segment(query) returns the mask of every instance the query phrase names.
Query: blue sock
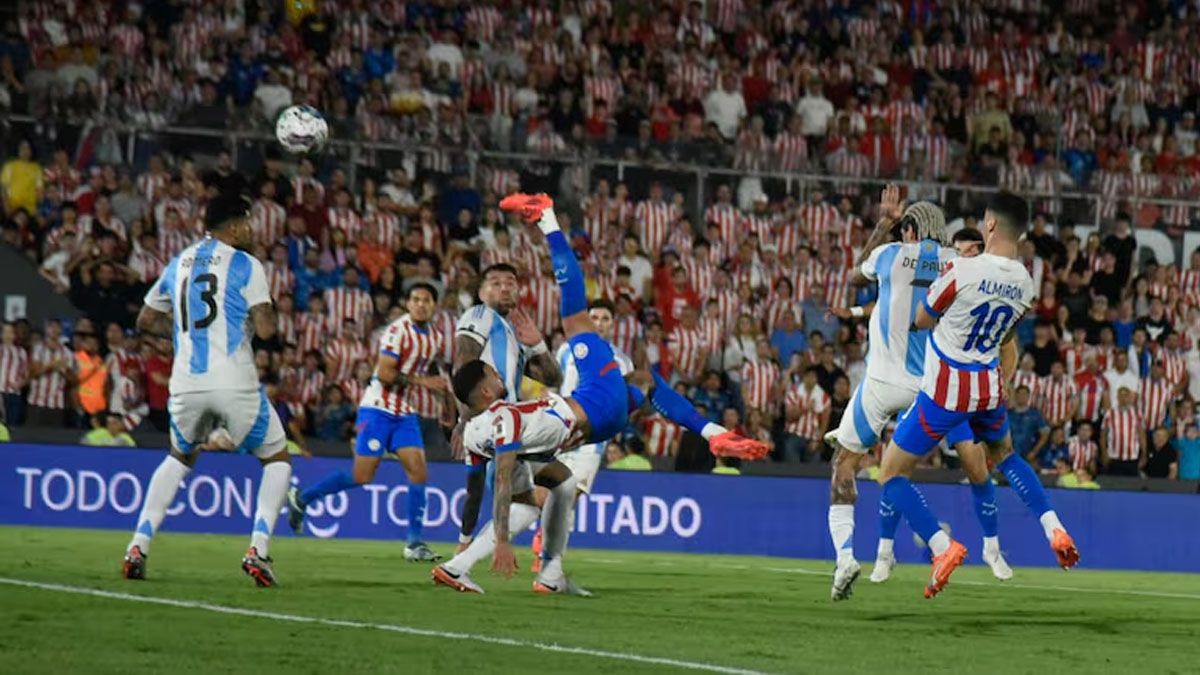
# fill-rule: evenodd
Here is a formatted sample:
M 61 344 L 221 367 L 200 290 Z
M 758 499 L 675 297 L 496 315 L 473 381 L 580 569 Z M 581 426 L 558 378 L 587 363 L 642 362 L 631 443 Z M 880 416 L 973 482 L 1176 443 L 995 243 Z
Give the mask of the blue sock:
M 561 317 L 567 317 L 587 310 L 588 306 L 584 277 L 574 252 L 562 231 L 553 231 L 545 234 L 549 247 L 556 280 L 561 289 Z
M 641 409 L 646 399 L 645 395 L 640 388 L 631 384 L 627 384 L 627 388 L 629 401 L 629 413 L 631 414 Z
M 985 537 L 996 537 L 998 533 L 998 520 L 995 490 L 994 484 L 989 476 L 985 482 L 980 484 L 970 484 L 973 495 L 974 509 L 982 530 Z
M 883 487 L 883 499 L 894 505 L 896 510 L 903 514 L 911 528 L 915 532 L 927 542 L 941 530 L 937 519 L 929 509 L 923 496 L 907 477 L 898 476 L 889 480 Z
M 894 504 L 883 495 L 881 495 L 879 506 L 880 526 L 880 538 L 894 540 L 900 522 L 901 514 L 895 509 Z
M 1014 452 L 1001 462 L 998 467 L 1008 480 L 1012 488 L 1019 496 L 1032 513 L 1038 517 L 1052 509 L 1048 497 L 1033 468 L 1022 458 Z
M 697 434 L 701 434 L 705 426 L 709 424 L 709 420 L 702 416 L 688 400 L 673 390 L 669 384 L 655 371 L 651 370 L 656 385 L 651 393 L 651 402 L 656 411 L 672 421 Z
M 328 475 L 317 483 L 302 491 L 300 499 L 303 504 L 307 505 L 327 495 L 339 493 L 351 488 L 359 487 L 349 472 L 342 470 Z
M 421 542 L 427 501 L 426 496 L 426 485 L 422 483 L 410 483 L 408 487 L 407 500 L 407 512 L 409 524 L 408 526 L 407 543 L 411 545 Z

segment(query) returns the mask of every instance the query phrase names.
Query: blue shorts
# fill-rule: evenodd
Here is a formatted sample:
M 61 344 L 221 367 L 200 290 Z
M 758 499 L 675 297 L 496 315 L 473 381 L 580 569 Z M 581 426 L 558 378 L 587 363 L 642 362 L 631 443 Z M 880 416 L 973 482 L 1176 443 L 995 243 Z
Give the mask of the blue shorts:
M 903 450 L 919 456 L 925 455 L 940 441 L 952 432 L 956 435 L 964 432 L 959 427 L 965 426 L 971 437 L 980 442 L 997 442 L 1009 434 L 1006 405 L 1002 405 L 992 410 L 973 412 L 950 411 L 937 405 L 927 394 L 921 392 L 910 408 L 901 419 L 893 436 L 893 441 Z M 966 434 L 958 440 L 965 440 Z
M 572 336 L 568 341 L 578 372 L 578 383 L 570 398 L 576 401 L 587 416 L 591 432 L 589 442 L 602 442 L 614 437 L 627 426 L 630 402 L 626 383 L 609 344 L 597 334 L 589 332 Z
M 968 422 L 963 422 L 949 431 L 945 437 L 947 444 L 951 447 L 963 442 L 974 442 L 974 434 Z
M 356 421 L 356 439 L 354 449 L 355 455 L 369 457 L 380 457 L 384 454 L 408 447 L 424 448 L 423 438 L 421 432 L 419 417 L 415 414 L 398 416 L 384 411 L 372 408 L 360 408 Z

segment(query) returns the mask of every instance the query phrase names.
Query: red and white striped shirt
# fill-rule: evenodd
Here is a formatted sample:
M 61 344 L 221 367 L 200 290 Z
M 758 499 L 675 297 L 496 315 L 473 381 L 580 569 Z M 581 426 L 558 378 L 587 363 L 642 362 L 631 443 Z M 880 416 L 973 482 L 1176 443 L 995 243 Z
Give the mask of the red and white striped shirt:
M 544 276 L 538 276 L 528 280 L 525 285 L 524 302 L 531 308 L 533 322 L 543 334 L 549 334 L 553 332 L 560 320 L 560 305 L 561 291 L 555 279 Z
M 291 271 L 286 264 L 282 265 L 277 265 L 269 261 L 263 264 L 268 283 L 268 287 L 272 298 L 277 300 L 283 295 L 292 293 L 295 286 L 295 275 Z
M 336 287 L 325 291 L 324 298 L 334 334 L 341 336 L 343 329 L 345 319 L 351 319 L 355 321 L 356 327 L 360 334 L 365 334 L 368 329 L 368 321 L 373 313 L 373 303 L 369 294 L 359 288 Z
M 1140 381 L 1138 393 L 1139 412 L 1146 428 L 1152 430 L 1163 425 L 1169 411 L 1173 398 L 1174 389 L 1168 381 L 1161 379 L 1145 378 Z
M 810 244 L 815 244 L 824 241 L 825 235 L 838 225 L 839 215 L 837 209 L 825 202 L 815 203 L 810 202 L 801 206 L 798 210 L 798 214 L 804 225 Z
M 807 166 L 809 156 L 807 142 L 804 136 L 799 134 L 793 134 L 785 130 L 777 135 L 771 147 L 775 157 L 775 166 L 778 171 L 799 171 Z
M 779 367 L 772 361 L 754 363 L 749 361 L 742 365 L 741 376 L 743 398 L 746 405 L 761 411 L 768 411 L 775 402 L 775 387 L 781 376 Z
M 352 374 L 357 363 L 369 357 L 366 347 L 359 340 L 351 338 L 340 338 L 329 342 L 324 351 L 327 366 L 332 366 L 333 370 L 331 379 L 337 382 L 349 379 Z
M 669 236 L 671 227 L 678 221 L 682 214 L 678 207 L 674 204 L 661 200 L 655 201 L 645 200 L 637 203 L 634 214 L 638 234 L 643 248 L 652 258 L 657 259 L 660 251 Z
M 1078 412 L 1078 419 L 1095 421 L 1099 419 L 1103 409 L 1103 405 L 1107 398 L 1108 383 L 1101 375 L 1093 375 L 1085 370 L 1075 376 L 1075 383 L 1080 399 L 1080 404 Z
M 642 338 L 644 330 L 643 326 L 634 315 L 628 315 L 623 317 L 619 316 L 614 318 L 613 344 L 626 354 L 635 354 L 634 345 Z
M 47 369 L 40 375 L 29 382 L 28 403 L 32 406 L 55 409 L 64 409 L 66 405 L 65 393 L 68 385 L 67 379 L 60 371 Z M 57 359 L 61 359 L 70 368 L 74 368 L 75 360 L 70 350 L 62 344 L 49 345 L 44 342 L 34 346 L 32 350 L 32 362 L 44 368 Z
M 737 244 L 738 225 L 741 219 L 741 213 L 731 203 L 715 203 L 708 207 L 705 213 L 705 222 L 709 224 L 716 224 L 719 229 L 721 242 L 727 247 L 736 248 Z
M 256 242 L 268 247 L 286 236 L 286 228 L 287 214 L 285 209 L 273 200 L 262 198 L 255 201 L 251 209 L 251 224 Z
M 7 394 L 19 394 L 24 386 L 28 375 L 29 356 L 25 348 L 15 345 L 0 345 L 0 392 Z
M 1083 441 L 1077 437 L 1072 437 L 1068 444 L 1068 448 L 1072 470 L 1089 469 L 1097 459 L 1098 449 L 1096 442 L 1092 440 Z
M 407 315 L 391 323 L 383 333 L 379 350 L 381 354 L 396 359 L 398 372 L 407 378 L 424 377 L 432 374 L 431 365 L 437 362 L 443 350 L 444 335 L 431 324 L 424 326 L 417 325 Z M 425 387 L 415 385 L 386 387 L 374 376 L 362 398 L 361 407 L 380 409 L 396 415 L 417 414 L 433 417 L 438 416 L 427 414 L 436 409 L 439 414 L 442 394 Z M 436 405 L 432 402 L 432 398 L 439 399 Z
M 1106 437 L 1108 455 L 1112 459 L 1123 461 L 1130 461 L 1139 460 L 1144 426 L 1141 414 L 1133 407 L 1124 409 L 1114 409 L 1105 416 L 1102 427 Z
M 647 453 L 652 456 L 671 456 L 674 444 L 682 437 L 683 431 L 682 427 L 660 415 L 656 414 L 646 419 L 645 424 L 646 445 Z
M 1067 375 L 1058 380 L 1052 375 L 1048 375 L 1041 379 L 1039 386 L 1040 395 L 1039 406 L 1045 418 L 1053 425 L 1061 424 L 1072 419 L 1077 407 L 1076 402 L 1078 390 L 1074 382 Z
M 820 415 L 830 408 L 831 398 L 818 386 L 814 385 L 811 390 L 806 391 L 802 385 L 797 385 L 789 390 L 785 398 L 785 404 L 788 409 L 797 408 L 801 411 L 798 419 L 787 423 L 786 431 L 804 439 L 818 439 L 825 430 L 821 428 Z
M 395 251 L 399 249 L 402 243 L 399 218 L 394 214 L 376 209 L 369 212 L 363 219 L 363 227 L 374 232 L 378 242 L 390 250 Z
M 317 370 L 309 372 L 302 371 L 298 376 L 298 389 L 297 394 L 300 402 L 306 406 L 313 406 L 319 403 L 326 380 L 324 372 Z
M 682 378 L 689 381 L 696 381 L 702 372 L 710 353 L 711 347 L 704 334 L 698 327 L 690 329 L 680 325 L 675 327 L 668 339 L 668 349 L 672 362 Z
M 332 207 L 327 210 L 328 220 L 331 228 L 342 231 L 346 236 L 348 242 L 355 242 L 358 238 L 361 232 L 362 226 L 362 220 L 358 214 L 351 208 Z
M 128 267 L 135 273 L 137 282 L 144 284 L 153 283 L 161 274 L 166 264 L 156 251 L 148 251 L 135 244 L 128 261 Z
M 325 198 L 325 188 L 320 182 L 313 178 L 308 178 L 298 175 L 292 178 L 291 182 L 293 193 L 293 203 L 300 206 L 303 202 L 303 197 L 306 191 L 315 191 L 318 197 L 317 202 L 323 202 Z
M 335 334 L 330 318 L 323 314 L 315 314 L 311 312 L 304 312 L 299 315 L 297 321 L 297 328 L 299 335 L 298 347 L 302 354 L 314 350 L 319 350 L 321 345 L 331 336 Z
M 1034 371 L 1029 371 L 1017 370 L 1014 374 L 1012 380 L 1012 391 L 1014 392 L 1022 386 L 1028 387 L 1031 395 L 1031 401 L 1038 402 L 1041 392 L 1040 390 L 1041 380 Z

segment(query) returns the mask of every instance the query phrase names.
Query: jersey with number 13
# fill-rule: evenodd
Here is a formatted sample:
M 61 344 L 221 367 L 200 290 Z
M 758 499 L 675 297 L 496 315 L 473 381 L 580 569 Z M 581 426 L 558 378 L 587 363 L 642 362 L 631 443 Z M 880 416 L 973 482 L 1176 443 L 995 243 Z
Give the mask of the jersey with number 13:
M 159 280 L 149 289 L 144 300 L 145 306 L 173 316 L 174 360 L 169 386 L 170 393 L 224 390 L 258 390 L 259 383 L 251 345 L 253 331 L 249 325 L 249 308 L 271 301 L 263 266 L 251 255 L 209 236 L 185 249 L 168 264 Z
M 971 412 L 995 409 L 1004 402 L 1004 390 L 999 368 L 999 350 L 1009 332 L 1032 305 L 1034 294 L 1033 282 L 1026 268 L 1017 260 L 985 253 L 975 257 L 957 258 L 947 264 L 941 275 L 930 288 L 926 301 L 926 311 L 939 319 L 930 337 L 921 389 L 938 405 L 952 411 Z

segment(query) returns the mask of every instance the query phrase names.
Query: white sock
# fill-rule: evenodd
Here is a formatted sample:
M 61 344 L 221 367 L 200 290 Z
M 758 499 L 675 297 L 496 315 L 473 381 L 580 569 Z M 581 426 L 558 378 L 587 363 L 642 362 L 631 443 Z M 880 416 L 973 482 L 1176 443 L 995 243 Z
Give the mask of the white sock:
M 543 534 L 543 557 L 548 560 L 558 558 L 562 556 L 571 526 L 570 518 L 576 490 L 577 480 L 576 476 L 571 476 L 551 490 L 543 510 L 542 518 Z
M 537 224 L 543 234 L 549 234 L 553 232 L 561 231 L 552 207 L 544 210 Z
M 852 546 L 853 542 L 854 520 L 854 505 L 842 504 L 831 504 L 828 511 L 828 525 L 833 545 L 837 554 L 837 559 L 839 563 L 847 562 L 855 559 Z
M 880 538 L 877 547 L 877 558 L 881 558 L 894 555 L 894 540 L 890 539 Z
M 986 536 L 983 539 L 983 549 L 985 554 L 995 554 L 1000 552 L 998 537 L 994 536 L 990 537 Z
M 702 437 L 706 440 L 710 440 L 714 437 L 727 432 L 729 430 L 721 425 L 709 422 L 704 427 L 701 432 Z
M 932 536 L 928 543 L 930 548 L 935 556 L 940 555 L 947 551 L 950 545 L 951 541 L 948 535 L 943 530 L 939 530 L 936 534 Z
M 160 464 L 153 474 L 146 492 L 145 500 L 138 518 L 138 525 L 127 549 L 138 545 L 144 554 L 148 553 L 151 539 L 158 530 L 167 510 L 173 501 L 182 481 L 192 469 L 172 455 L 168 455 Z
M 1043 527 L 1045 535 L 1048 540 L 1052 540 L 1053 536 L 1054 530 L 1059 529 L 1066 531 L 1066 527 L 1062 524 L 1054 510 L 1049 510 L 1040 516 L 1040 521 Z
M 250 545 L 256 548 L 259 556 L 264 558 L 269 556 L 269 540 L 286 498 L 286 494 L 289 488 L 292 470 L 289 462 L 276 461 L 264 464 L 258 491 L 257 505 L 251 537 Z
M 544 578 L 550 580 L 563 576 L 562 563 L 562 556 L 556 556 L 545 560 L 539 576 Z
M 455 556 L 444 565 L 451 571 L 456 574 L 468 573 L 476 563 L 492 554 L 496 543 L 494 521 L 489 521 L 480 533 L 465 550 Z M 537 519 L 540 513 L 539 509 L 531 505 L 520 503 L 513 503 L 510 508 L 509 519 L 509 532 L 514 535 L 530 527 Z

